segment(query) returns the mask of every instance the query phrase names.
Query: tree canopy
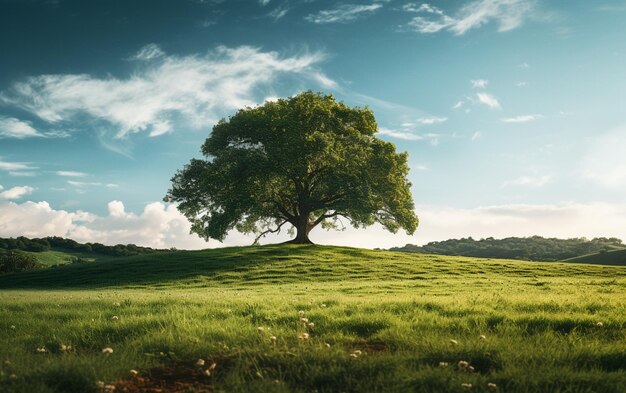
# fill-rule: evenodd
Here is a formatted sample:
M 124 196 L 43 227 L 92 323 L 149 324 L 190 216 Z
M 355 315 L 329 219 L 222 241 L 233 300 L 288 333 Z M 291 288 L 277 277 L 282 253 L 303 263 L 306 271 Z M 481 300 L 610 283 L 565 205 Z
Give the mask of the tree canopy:
M 310 243 L 309 232 L 318 225 L 328 228 L 345 227 L 344 220 L 356 228 L 369 226 L 377 222 L 393 233 L 403 228 L 410 235 L 416 230 L 418 222 L 407 176 L 409 170 L 406 153 L 396 153 L 395 146 L 376 137 L 377 125 L 372 111 L 368 108 L 350 107 L 328 95 L 308 91 L 287 99 L 281 99 L 256 107 L 242 109 L 228 119 L 220 120 L 202 146 L 203 159 L 194 159 L 172 177 L 172 186 L 164 199 L 178 204 L 178 208 L 192 223 L 191 230 L 206 240 L 210 238 L 222 241 L 230 230 L 235 229 L 243 233 L 255 233 L 258 239 L 266 234 L 278 232 L 286 225 L 297 232 L 293 243 Z

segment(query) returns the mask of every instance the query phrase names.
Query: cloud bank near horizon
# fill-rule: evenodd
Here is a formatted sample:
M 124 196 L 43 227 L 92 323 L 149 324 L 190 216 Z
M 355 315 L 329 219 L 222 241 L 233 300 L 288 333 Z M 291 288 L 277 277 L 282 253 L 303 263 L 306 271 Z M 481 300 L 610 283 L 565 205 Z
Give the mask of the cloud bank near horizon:
M 467 237 L 480 238 L 492 237 L 499 238 L 516 236 L 525 237 L 536 235 L 561 238 L 596 237 L 617 237 L 626 240 L 626 204 L 596 203 L 565 203 L 550 205 L 513 204 L 488 206 L 472 208 L 454 208 L 431 206 L 417 206 L 421 224 L 414 237 L 403 233 L 391 234 L 378 225 L 365 229 L 348 228 L 344 231 L 328 231 L 318 228 L 311 233 L 311 240 L 320 244 L 372 248 L 387 248 L 411 243 L 420 245 L 433 241 Z M 54 209 L 46 202 L 27 201 L 22 203 L 7 201 L 0 202 L 0 237 L 36 237 L 55 236 L 68 237 L 80 242 L 96 242 L 110 245 L 131 243 L 156 248 L 200 249 L 217 247 L 250 245 L 255 237 L 231 231 L 223 244 L 216 241 L 206 242 L 195 235 L 189 234 L 190 224 L 174 205 L 157 202 L 148 203 L 140 213 L 127 212 L 123 203 L 116 200 L 108 203 L 108 214 L 102 216 L 78 210 L 73 212 Z M 262 243 L 284 242 L 290 238 L 284 230 L 280 235 L 263 238 Z

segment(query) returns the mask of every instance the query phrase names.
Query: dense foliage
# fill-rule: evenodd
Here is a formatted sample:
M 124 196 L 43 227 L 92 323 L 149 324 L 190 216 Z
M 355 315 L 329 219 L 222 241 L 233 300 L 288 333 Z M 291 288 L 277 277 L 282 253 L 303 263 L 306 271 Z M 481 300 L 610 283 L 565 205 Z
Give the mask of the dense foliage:
M 391 232 L 401 229 L 413 234 L 418 224 L 407 175 L 409 170 L 406 153 L 396 153 L 395 146 L 376 137 L 377 125 L 371 110 L 357 107 L 352 108 L 334 100 L 333 96 L 308 91 L 290 98 L 267 103 L 258 107 L 242 109 L 229 119 L 220 121 L 202 146 L 203 159 L 194 159 L 172 178 L 172 187 L 165 196 L 166 201 L 178 203 L 178 209 L 192 222 L 192 231 L 206 239 L 223 240 L 228 231 L 235 229 L 243 233 L 255 233 L 259 237 L 278 230 L 287 223 L 297 232 L 293 243 L 310 243 L 308 233 L 318 225 L 328 228 L 344 227 L 343 220 L 355 227 L 366 227 L 377 222 Z
M 122 245 L 108 246 L 98 243 L 90 243 L 82 244 L 70 239 L 58 237 L 50 237 L 30 239 L 22 236 L 15 238 L 0 238 L 0 250 L 18 250 L 34 252 L 39 252 L 48 251 L 52 249 L 58 249 L 88 253 L 94 253 L 111 256 L 128 256 L 152 253 L 162 251 L 147 247 L 143 247 L 132 244 Z
M 545 238 L 538 236 L 525 238 L 513 237 L 501 239 L 488 238 L 479 240 L 475 240 L 471 238 L 453 239 L 436 242 L 431 242 L 423 246 L 408 244 L 403 247 L 392 248 L 391 251 L 398 251 L 431 254 L 493 258 L 498 258 L 543 261 L 557 261 L 584 255 L 626 248 L 619 238 L 595 238 L 591 240 L 584 238 L 561 239 L 553 238 Z
M 5 273 L 18 272 L 32 270 L 38 268 L 40 266 L 35 257 L 29 254 L 17 251 L 3 251 L 0 255 L 0 274 Z

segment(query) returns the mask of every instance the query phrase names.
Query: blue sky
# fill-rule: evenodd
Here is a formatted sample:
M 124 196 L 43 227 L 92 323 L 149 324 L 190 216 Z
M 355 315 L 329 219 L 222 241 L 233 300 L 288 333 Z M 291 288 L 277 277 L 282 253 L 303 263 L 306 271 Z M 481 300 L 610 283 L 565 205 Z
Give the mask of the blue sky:
M 421 225 L 414 236 L 388 234 L 378 227 L 334 233 L 315 230 L 311 237 L 318 242 L 371 247 L 384 247 L 464 236 L 487 237 L 542 235 L 563 237 L 626 236 L 626 44 L 626 0 L 582 1 L 494 0 L 410 2 L 406 1 L 350 2 L 302 0 L 222 1 L 35 1 L 1 0 L 0 13 L 0 236 L 68 236 L 77 240 L 195 248 L 221 245 L 188 235 L 188 224 L 173 206 L 161 202 L 174 172 L 199 153 L 199 148 L 215 122 L 244 106 L 310 89 L 330 93 L 349 104 L 372 107 L 378 122 L 380 137 L 409 152 L 413 193 Z M 233 233 L 224 244 L 248 244 L 250 238 Z

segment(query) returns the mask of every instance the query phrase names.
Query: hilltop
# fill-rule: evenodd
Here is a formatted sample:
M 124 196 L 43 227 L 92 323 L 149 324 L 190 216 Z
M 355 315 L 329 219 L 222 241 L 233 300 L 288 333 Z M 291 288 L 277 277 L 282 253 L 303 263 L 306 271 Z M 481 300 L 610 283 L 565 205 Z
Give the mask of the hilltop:
M 385 280 L 395 281 L 412 280 L 426 281 L 461 275 L 489 278 L 493 275 L 498 276 L 534 277 L 541 276 L 556 277 L 605 275 L 608 268 L 559 263 L 541 264 L 508 260 L 426 255 L 329 246 L 305 245 L 269 245 L 267 246 L 237 247 L 194 251 L 175 251 L 118 258 L 85 264 L 75 264 L 47 269 L 0 276 L 0 288 L 46 288 L 143 287 L 199 287 L 224 285 L 283 284 L 307 282 L 363 281 L 367 282 Z M 624 274 L 622 270 L 613 270 L 614 274 Z

